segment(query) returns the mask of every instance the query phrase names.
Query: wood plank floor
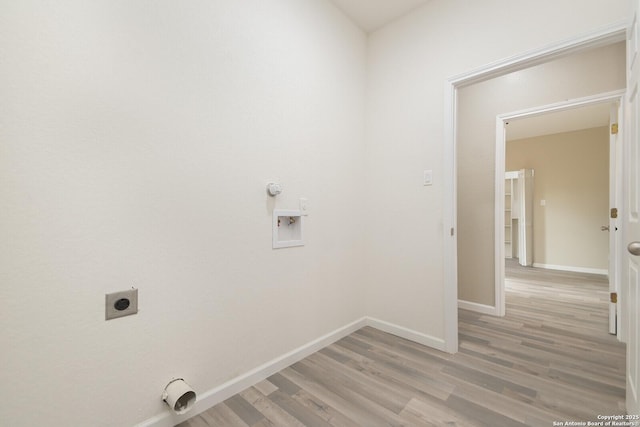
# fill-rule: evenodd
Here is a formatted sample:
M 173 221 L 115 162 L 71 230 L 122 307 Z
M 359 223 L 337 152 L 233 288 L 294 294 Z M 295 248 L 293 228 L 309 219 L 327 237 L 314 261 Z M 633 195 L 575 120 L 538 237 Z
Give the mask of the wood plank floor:
M 597 415 L 623 414 L 625 391 L 625 347 L 607 333 L 607 278 L 583 274 L 542 271 L 507 263 L 507 317 L 497 318 L 461 310 L 459 315 L 460 352 L 454 355 L 446 354 L 368 327 L 362 329 L 183 423 L 181 427 L 349 426 L 356 427 L 397 426 L 552 426 L 554 421 L 597 421 Z

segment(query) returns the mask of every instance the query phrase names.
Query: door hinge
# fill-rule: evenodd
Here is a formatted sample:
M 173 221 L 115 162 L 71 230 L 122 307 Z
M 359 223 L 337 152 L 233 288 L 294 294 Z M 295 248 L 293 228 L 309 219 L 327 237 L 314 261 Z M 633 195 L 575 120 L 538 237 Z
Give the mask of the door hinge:
M 618 301 L 618 297 L 616 292 L 612 292 L 611 294 L 610 292 L 610 302 L 613 303 L 617 303 Z
M 450 231 L 450 235 L 453 236 L 454 236 L 454 228 L 451 228 Z
M 611 134 L 618 134 L 619 129 L 618 124 L 619 123 L 614 123 L 612 124 L 611 125 Z
M 610 217 L 614 219 L 618 217 L 618 209 L 616 208 L 611 208 L 611 210 Z

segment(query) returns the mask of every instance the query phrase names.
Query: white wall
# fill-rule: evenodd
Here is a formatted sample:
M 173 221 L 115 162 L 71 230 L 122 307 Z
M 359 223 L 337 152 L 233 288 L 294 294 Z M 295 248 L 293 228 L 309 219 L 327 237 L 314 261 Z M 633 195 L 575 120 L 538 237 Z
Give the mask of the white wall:
M 494 224 L 495 186 L 495 125 L 496 115 L 624 88 L 625 84 L 625 46 L 623 42 L 572 55 L 534 67 L 463 88 L 459 91 L 458 154 L 458 256 L 459 299 L 492 306 L 494 302 L 495 284 L 495 228 Z
M 363 105 L 365 36 L 327 2 L 290 0 L 233 1 L 213 0 L 176 1 L 68 0 L 55 2 L 23 0 L 0 4 L 0 302 L 0 424 L 15 426 L 128 426 L 166 411 L 159 395 L 172 377 L 182 376 L 201 393 L 363 316 Z M 308 197 L 312 214 L 306 219 L 306 247 L 271 250 L 271 213 L 274 208 L 298 208 L 298 197 Z M 140 314 L 106 322 L 104 318 L 104 294 L 133 287 L 139 288 Z M 265 186 L 271 179 L 283 183 L 285 192 L 275 200 L 266 197 Z
M 0 4 L 0 294 L 0 348 L 0 425 L 130 425 L 166 411 L 158 397 L 169 378 L 183 375 L 198 391 L 207 390 L 366 314 L 441 339 L 443 335 L 442 181 L 443 177 L 443 83 L 448 76 L 622 19 L 625 2 L 600 0 L 526 3 L 495 0 L 471 3 L 461 0 L 433 0 L 418 12 L 372 35 L 367 53 L 365 37 L 323 0 L 175 1 L 69 0 L 54 2 L 26 0 Z M 307 222 L 307 245 L 303 248 L 271 251 L 271 209 L 296 207 L 299 196 L 309 198 L 312 211 Z M 140 314 L 105 323 L 103 294 L 132 286 L 140 288 Z M 364 64 L 370 66 L 368 146 L 363 140 Z M 285 184 L 285 193 L 274 202 L 265 196 L 264 185 L 273 178 Z M 434 170 L 434 186 L 422 187 L 422 169 Z
M 609 126 L 508 141 L 506 145 L 506 170 L 535 169 L 533 213 L 533 265 L 561 267 L 571 270 L 608 270 L 609 233 L 601 231 L 599 227 L 609 224 Z M 545 200 L 545 206 L 541 205 L 541 200 Z
M 370 110 L 367 159 L 369 194 L 369 230 L 367 244 L 369 258 L 367 308 L 371 315 L 438 338 L 444 338 L 444 317 L 443 192 L 444 86 L 446 79 L 489 63 L 554 43 L 626 19 L 627 2 L 619 0 L 513 2 L 506 0 L 471 2 L 460 0 L 432 0 L 415 13 L 373 34 L 370 39 L 369 54 Z M 422 186 L 423 169 L 434 169 L 434 186 Z M 481 154 L 476 160 L 492 167 L 493 155 Z M 484 214 L 483 219 L 493 224 L 493 211 Z M 485 199 L 486 209 L 493 209 L 493 199 Z

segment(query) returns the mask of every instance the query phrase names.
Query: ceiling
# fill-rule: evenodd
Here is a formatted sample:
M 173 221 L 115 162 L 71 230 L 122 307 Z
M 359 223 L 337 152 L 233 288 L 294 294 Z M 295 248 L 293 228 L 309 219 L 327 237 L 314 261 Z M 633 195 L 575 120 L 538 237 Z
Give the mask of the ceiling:
M 602 103 L 589 106 L 554 113 L 550 113 L 530 118 L 511 120 L 507 126 L 506 136 L 508 141 L 513 140 L 580 130 L 609 125 L 611 103 Z
M 393 20 L 428 2 L 430 0 L 331 0 L 360 27 L 369 33 L 383 26 Z

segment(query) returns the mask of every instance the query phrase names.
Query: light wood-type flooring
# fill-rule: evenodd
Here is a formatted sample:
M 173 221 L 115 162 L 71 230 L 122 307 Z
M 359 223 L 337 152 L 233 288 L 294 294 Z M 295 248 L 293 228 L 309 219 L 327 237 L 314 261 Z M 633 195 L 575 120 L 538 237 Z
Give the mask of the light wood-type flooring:
M 554 421 L 597 421 L 597 416 L 623 414 L 625 393 L 625 347 L 607 333 L 607 279 L 600 276 L 522 268 L 510 261 L 507 266 L 507 317 L 498 318 L 461 310 L 459 316 L 460 349 L 456 355 L 446 354 L 371 328 L 364 328 L 293 365 L 180 425 L 184 427 L 348 426 L 355 427 L 400 426 L 552 426 Z

